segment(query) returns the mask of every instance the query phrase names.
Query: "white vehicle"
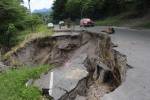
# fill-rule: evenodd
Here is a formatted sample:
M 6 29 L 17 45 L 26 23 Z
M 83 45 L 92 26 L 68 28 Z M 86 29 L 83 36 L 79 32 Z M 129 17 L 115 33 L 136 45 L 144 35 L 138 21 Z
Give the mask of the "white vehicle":
M 54 28 L 54 24 L 52 23 L 48 23 L 48 28 Z
M 64 21 L 59 21 L 59 25 L 64 26 L 65 22 L 64 24 Z

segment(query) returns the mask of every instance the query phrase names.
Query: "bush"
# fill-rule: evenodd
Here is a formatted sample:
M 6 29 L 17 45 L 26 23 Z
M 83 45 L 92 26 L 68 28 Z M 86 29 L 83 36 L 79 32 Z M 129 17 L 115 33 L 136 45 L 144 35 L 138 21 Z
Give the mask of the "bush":
M 8 47 L 5 49 L 7 49 L 15 44 L 16 40 L 15 41 L 16 33 L 17 30 L 14 24 L 9 24 L 6 32 L 1 34 L 0 37 L 0 43 L 2 47 Z

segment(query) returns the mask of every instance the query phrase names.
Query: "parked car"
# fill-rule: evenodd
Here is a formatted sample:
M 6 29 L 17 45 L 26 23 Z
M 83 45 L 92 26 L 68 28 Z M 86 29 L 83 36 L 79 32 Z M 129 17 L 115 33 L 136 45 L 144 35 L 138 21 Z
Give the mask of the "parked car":
M 80 20 L 80 27 L 87 27 L 94 26 L 95 25 L 94 21 L 93 21 L 89 18 L 84 18 Z
M 48 28 L 54 28 L 54 24 L 52 23 L 48 23 Z

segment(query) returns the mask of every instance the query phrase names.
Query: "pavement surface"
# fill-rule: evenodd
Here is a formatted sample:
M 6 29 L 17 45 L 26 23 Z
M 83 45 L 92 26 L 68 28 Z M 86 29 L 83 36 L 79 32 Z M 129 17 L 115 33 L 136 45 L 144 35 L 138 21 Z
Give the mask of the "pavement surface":
M 103 100 L 150 100 L 150 60 L 150 30 L 138 30 L 126 28 L 118 28 L 116 27 L 115 29 L 116 33 L 112 35 L 112 40 L 113 42 L 118 44 L 120 46 L 116 48 L 116 49 L 127 56 L 128 64 L 132 66 L 133 68 L 129 70 L 128 69 L 126 80 L 123 84 L 114 91 L 110 93 L 105 95 L 102 99 Z M 102 28 L 106 28 L 104 27 L 95 27 L 91 28 L 88 28 L 88 30 L 93 31 L 99 32 Z

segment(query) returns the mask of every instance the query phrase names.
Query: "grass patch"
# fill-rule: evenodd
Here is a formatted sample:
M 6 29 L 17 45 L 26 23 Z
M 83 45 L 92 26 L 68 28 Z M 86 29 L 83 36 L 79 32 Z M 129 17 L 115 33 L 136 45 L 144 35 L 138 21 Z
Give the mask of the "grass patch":
M 31 29 L 28 29 L 24 31 L 18 32 L 17 37 L 17 39 L 18 43 L 16 44 L 18 44 L 23 41 L 27 38 L 30 38 L 32 35 L 32 39 L 34 37 L 40 37 L 50 35 L 54 32 L 50 29 L 48 29 L 46 25 L 40 25 L 36 27 L 35 30 L 36 31 L 31 31 Z
M 138 12 L 128 11 L 130 12 L 125 12 L 115 16 L 112 16 L 102 20 L 98 20 L 96 21 L 96 25 L 105 26 L 120 26 L 125 24 L 129 22 L 127 21 L 134 19 L 132 18 L 136 18 L 138 14 L 136 13 Z
M 37 88 L 33 86 L 27 87 L 26 88 L 25 83 L 28 81 L 26 80 L 38 78 L 42 73 L 49 71 L 52 67 L 53 66 L 45 65 L 40 65 L 42 66 L 34 67 L 23 67 L 19 69 L 11 70 L 6 71 L 5 73 L 1 73 L 0 76 L 0 100 L 42 100 L 41 92 L 40 92 L 38 88 Z
M 51 34 L 52 33 L 52 29 L 48 28 L 47 25 L 38 25 L 40 26 L 36 27 L 36 31 L 34 32 L 38 32 L 46 34 Z
M 146 28 L 150 29 L 150 22 L 148 21 L 149 22 L 145 22 L 139 25 L 138 27 Z
M 24 44 L 26 44 L 28 42 L 33 41 L 31 40 L 41 38 L 45 37 L 50 36 L 54 33 L 53 32 L 52 30 L 47 28 L 46 25 L 41 25 L 37 27 L 36 30 L 37 31 L 32 32 L 28 30 L 24 31 L 20 33 L 22 35 L 18 35 L 18 39 L 20 40 L 19 43 L 19 45 L 14 48 L 18 47 L 16 48 L 24 46 Z
M 136 12 L 128 11 L 130 12 L 123 13 L 119 15 L 110 17 L 107 18 L 102 20 L 98 20 L 96 21 L 96 25 L 103 26 L 123 26 L 132 27 L 137 28 L 135 27 L 139 28 L 141 27 L 142 28 L 150 28 L 150 24 L 149 17 L 147 17 L 149 18 L 145 17 L 149 15 L 142 16 L 138 16 L 140 15 Z
M 150 29 L 150 23 L 148 20 L 147 22 L 142 20 L 143 19 L 138 18 L 140 19 L 133 18 L 135 19 L 127 19 L 122 17 L 126 17 L 125 16 L 119 17 L 121 16 L 116 16 L 114 17 L 109 18 L 102 20 L 100 20 L 96 21 L 96 25 L 101 26 L 124 26 L 128 25 L 126 26 L 137 28 L 135 27 L 140 28 L 145 28 Z
M 103 26 L 118 26 L 122 24 L 123 22 L 124 24 L 124 20 L 123 19 L 122 21 L 120 16 L 113 16 L 115 17 L 110 17 L 103 20 L 100 20 L 96 21 L 96 25 Z

